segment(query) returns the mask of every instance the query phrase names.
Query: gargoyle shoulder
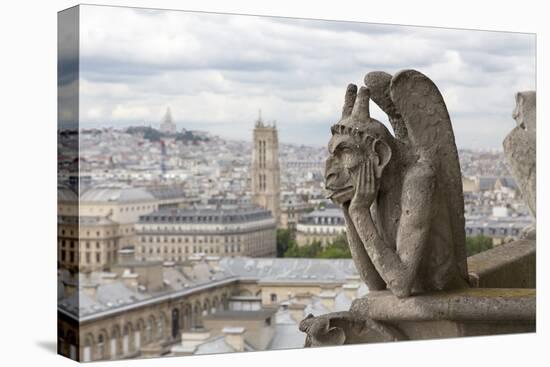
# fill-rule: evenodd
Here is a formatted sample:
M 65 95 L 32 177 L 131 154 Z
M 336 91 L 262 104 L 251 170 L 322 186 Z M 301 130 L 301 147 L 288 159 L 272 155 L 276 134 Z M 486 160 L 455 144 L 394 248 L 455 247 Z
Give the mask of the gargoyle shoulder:
M 431 187 L 436 177 L 435 170 L 433 166 L 430 162 L 426 161 L 418 161 L 409 169 L 406 175 L 405 180 L 405 188 L 410 189 L 412 185 L 417 189 L 421 189 Z

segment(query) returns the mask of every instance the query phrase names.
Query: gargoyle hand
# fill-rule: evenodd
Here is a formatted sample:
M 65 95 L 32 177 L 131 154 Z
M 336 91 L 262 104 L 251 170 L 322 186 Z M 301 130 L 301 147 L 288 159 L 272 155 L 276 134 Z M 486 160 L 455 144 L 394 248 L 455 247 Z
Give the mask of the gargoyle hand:
M 374 169 L 374 165 L 372 159 L 368 159 L 367 162 L 360 165 L 356 178 L 355 193 L 349 208 L 350 212 L 357 210 L 362 210 L 369 209 L 376 198 L 377 194 L 377 186 Z

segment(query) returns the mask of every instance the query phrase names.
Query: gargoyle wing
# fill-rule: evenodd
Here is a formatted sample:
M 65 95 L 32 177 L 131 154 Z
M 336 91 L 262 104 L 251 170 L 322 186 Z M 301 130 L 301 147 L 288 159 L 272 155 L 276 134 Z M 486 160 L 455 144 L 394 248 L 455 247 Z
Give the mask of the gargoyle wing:
M 390 96 L 390 87 L 392 78 L 391 74 L 381 71 L 374 71 L 368 73 L 365 77 L 365 84 L 368 88 L 370 92 L 370 97 L 387 115 L 394 132 L 396 138 L 402 142 L 407 143 L 407 130 L 403 119 L 392 100 Z
M 460 274 L 467 280 L 465 233 L 464 204 L 462 185 L 462 178 L 457 150 L 450 118 L 443 97 L 435 84 L 423 74 L 415 70 L 403 70 L 393 77 L 390 84 L 390 97 L 406 126 L 408 142 L 413 151 L 423 160 L 430 162 L 436 173 L 436 183 L 445 194 L 442 199 L 446 201 L 452 228 L 452 237 L 455 242 L 455 260 L 459 267 Z

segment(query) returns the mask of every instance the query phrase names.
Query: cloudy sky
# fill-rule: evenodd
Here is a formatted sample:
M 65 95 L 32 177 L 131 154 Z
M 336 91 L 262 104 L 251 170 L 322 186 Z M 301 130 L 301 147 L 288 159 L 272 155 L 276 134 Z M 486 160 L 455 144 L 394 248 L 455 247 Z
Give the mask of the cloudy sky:
M 276 120 L 281 142 L 325 145 L 328 139 L 330 126 L 339 118 L 346 86 L 350 82 L 362 85 L 364 76 L 368 71 L 381 70 L 393 73 L 406 68 L 414 68 L 428 75 L 439 87 L 447 103 L 459 148 L 500 148 L 503 138 L 515 124 L 511 116 L 515 91 L 535 88 L 535 35 L 524 34 L 326 21 L 104 7 L 82 6 L 80 17 L 80 117 L 82 127 L 144 125 L 158 126 L 167 107 L 171 108 L 173 117 L 179 128 L 205 130 L 228 138 L 249 139 L 259 108 L 265 120 Z M 387 118 L 376 108 L 371 108 L 373 116 L 384 122 Z

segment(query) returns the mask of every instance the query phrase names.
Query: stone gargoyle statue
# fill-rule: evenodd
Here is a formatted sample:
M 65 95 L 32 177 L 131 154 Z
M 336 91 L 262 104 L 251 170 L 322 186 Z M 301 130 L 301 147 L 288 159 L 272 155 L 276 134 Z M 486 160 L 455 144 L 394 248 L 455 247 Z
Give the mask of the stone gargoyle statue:
M 354 262 L 361 278 L 371 291 L 388 289 L 398 298 L 424 293 L 468 287 L 465 238 L 464 204 L 460 166 L 451 122 L 443 97 L 434 83 L 426 76 L 416 70 L 404 70 L 393 76 L 384 72 L 371 72 L 364 77 L 366 86 L 359 89 L 353 83 L 347 86 L 341 120 L 331 127 L 332 136 L 328 144 L 329 156 L 326 162 L 325 183 L 330 199 L 341 207 L 345 218 L 348 242 Z M 361 339 L 350 334 L 366 333 L 360 329 L 376 327 L 383 340 L 399 340 L 399 334 L 374 320 L 357 320 L 347 311 L 317 317 L 309 316 L 301 322 L 300 329 L 308 334 L 306 345 L 331 345 L 346 344 Z M 370 117 L 369 103 L 371 99 L 387 114 L 395 136 L 380 122 Z
M 512 117 L 516 120 L 517 126 L 508 134 L 503 142 L 503 148 L 513 175 L 518 183 L 519 188 L 525 202 L 529 208 L 533 219 L 536 219 L 536 91 L 525 91 L 516 93 L 516 106 L 513 112 Z M 536 235 L 535 225 L 526 228 L 522 233 L 522 237 L 529 239 L 535 239 Z

